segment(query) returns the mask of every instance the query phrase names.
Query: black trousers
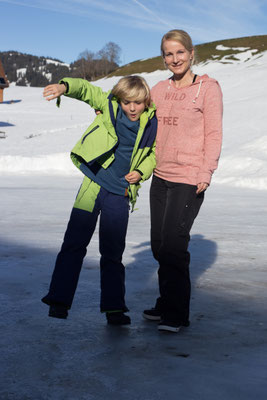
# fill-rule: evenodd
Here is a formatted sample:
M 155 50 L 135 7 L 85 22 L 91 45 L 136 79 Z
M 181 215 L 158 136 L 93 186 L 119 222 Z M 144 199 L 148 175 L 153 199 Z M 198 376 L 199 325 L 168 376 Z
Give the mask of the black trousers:
M 160 296 L 157 300 L 155 307 L 161 311 L 163 317 L 170 321 L 187 324 L 189 320 L 189 313 L 191 288 L 189 268 L 190 256 L 188 249 L 191 228 L 204 199 L 204 192 L 198 195 L 196 193 L 197 186 L 187 184 L 170 182 L 153 176 L 150 192 L 151 224 L 151 245 L 154 258 L 159 262 L 158 276 Z

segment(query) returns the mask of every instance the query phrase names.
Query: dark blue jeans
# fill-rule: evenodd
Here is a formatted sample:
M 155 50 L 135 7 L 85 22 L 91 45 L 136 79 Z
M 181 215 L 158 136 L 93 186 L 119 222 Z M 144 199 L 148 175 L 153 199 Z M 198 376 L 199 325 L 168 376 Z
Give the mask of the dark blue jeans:
M 189 270 L 190 256 L 188 249 L 191 228 L 200 208 L 204 198 L 204 192 L 197 196 L 196 192 L 197 186 L 180 183 L 174 183 L 153 176 L 150 192 L 151 222 L 151 246 L 154 257 L 159 263 L 158 273 L 160 297 L 157 299 L 156 306 L 162 314 L 165 319 L 186 325 L 189 319 L 189 311 L 191 287 Z
M 99 215 L 100 215 L 99 235 L 99 245 L 101 257 L 100 261 L 101 287 L 101 293 L 100 308 L 102 312 L 119 310 L 122 311 L 129 311 L 125 304 L 125 269 L 122 263 L 122 257 L 125 247 L 125 241 L 127 229 L 129 213 L 129 201 L 128 197 L 113 194 L 102 188 L 101 188 L 95 203 L 94 209 L 91 213 L 77 208 L 73 208 L 60 252 L 57 257 L 55 266 L 48 294 L 41 300 L 47 304 L 62 304 L 70 308 L 74 297 L 83 261 L 87 251 L 87 247 L 93 235 Z

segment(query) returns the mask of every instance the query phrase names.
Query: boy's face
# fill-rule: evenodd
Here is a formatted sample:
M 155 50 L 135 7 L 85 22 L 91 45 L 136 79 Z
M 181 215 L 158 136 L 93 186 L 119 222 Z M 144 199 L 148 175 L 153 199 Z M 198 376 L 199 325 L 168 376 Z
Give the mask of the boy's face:
M 146 107 L 144 102 L 138 101 L 127 100 L 123 99 L 125 100 L 121 100 L 121 105 L 122 109 L 130 121 L 138 121 L 141 115 L 145 109 Z

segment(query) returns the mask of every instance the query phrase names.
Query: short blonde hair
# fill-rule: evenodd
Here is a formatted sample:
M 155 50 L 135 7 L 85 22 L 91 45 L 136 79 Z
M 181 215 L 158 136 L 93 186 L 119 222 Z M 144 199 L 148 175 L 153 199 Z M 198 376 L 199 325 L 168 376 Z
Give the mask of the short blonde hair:
M 191 52 L 195 49 L 194 48 L 191 37 L 190 36 L 188 33 L 182 30 L 174 29 L 175 30 L 171 30 L 165 34 L 162 38 L 161 43 L 161 54 L 164 59 L 164 55 L 165 57 L 163 46 L 165 41 L 170 40 L 176 41 L 180 43 L 190 52 Z
M 151 104 L 151 98 L 150 89 L 145 79 L 139 76 L 131 75 L 121 78 L 111 91 L 112 94 L 117 97 L 119 101 L 124 100 L 137 101 L 144 102 L 146 107 L 149 107 Z

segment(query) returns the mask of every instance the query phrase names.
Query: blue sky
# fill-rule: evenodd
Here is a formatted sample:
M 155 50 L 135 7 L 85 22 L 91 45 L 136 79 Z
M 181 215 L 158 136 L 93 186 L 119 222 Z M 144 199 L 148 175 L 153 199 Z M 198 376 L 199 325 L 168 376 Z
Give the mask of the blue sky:
M 118 44 L 122 48 L 121 59 L 121 65 L 139 59 L 153 57 L 159 55 L 159 48 L 162 35 L 169 30 L 176 28 L 186 30 L 191 36 L 195 44 L 230 38 L 267 34 L 267 0 L 233 0 L 226 2 L 218 0 L 52 0 L 0 0 L 1 32 L 0 51 L 14 50 L 35 55 L 53 57 L 68 63 L 76 60 L 81 52 L 87 49 L 97 53 L 107 42 L 112 41 Z

